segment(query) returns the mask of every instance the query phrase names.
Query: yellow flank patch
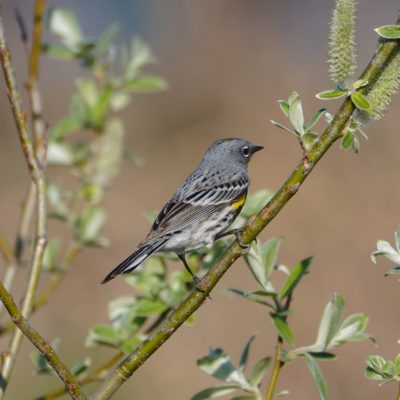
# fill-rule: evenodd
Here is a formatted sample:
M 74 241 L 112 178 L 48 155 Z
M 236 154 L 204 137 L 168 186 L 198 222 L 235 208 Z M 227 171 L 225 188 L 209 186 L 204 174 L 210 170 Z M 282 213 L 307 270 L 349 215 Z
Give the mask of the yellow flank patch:
M 234 209 L 236 209 L 240 207 L 245 203 L 246 198 L 244 195 L 243 197 L 237 200 L 231 204 L 231 208 Z

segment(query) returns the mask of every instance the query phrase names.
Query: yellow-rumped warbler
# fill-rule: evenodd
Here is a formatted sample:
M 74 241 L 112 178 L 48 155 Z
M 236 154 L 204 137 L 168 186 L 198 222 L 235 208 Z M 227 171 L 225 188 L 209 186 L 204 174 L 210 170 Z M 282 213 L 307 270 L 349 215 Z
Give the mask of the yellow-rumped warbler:
M 171 199 L 163 208 L 154 222 L 147 237 L 134 252 L 105 277 L 102 283 L 106 283 L 118 275 L 133 271 L 144 261 L 154 253 L 162 251 L 174 251 L 181 260 L 196 284 L 199 280 L 191 271 L 185 259 L 185 253 L 192 251 L 213 243 L 213 241 L 229 234 L 237 234 L 241 229 L 223 232 L 237 217 L 245 202 L 249 184 L 247 164 L 253 154 L 264 148 L 241 139 L 233 138 L 219 140 L 213 143 L 208 149 L 200 164 L 178 189 Z

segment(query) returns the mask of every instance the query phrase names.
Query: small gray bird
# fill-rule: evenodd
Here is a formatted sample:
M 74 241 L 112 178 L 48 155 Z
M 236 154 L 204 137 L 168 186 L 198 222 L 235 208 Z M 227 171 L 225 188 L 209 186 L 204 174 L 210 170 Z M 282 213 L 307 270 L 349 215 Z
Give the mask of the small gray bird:
M 184 254 L 211 244 L 217 239 L 232 234 L 238 235 L 241 229 L 224 232 L 239 214 L 245 202 L 249 185 L 249 181 L 247 165 L 253 154 L 264 148 L 241 139 L 231 138 L 216 141 L 209 147 L 201 163 L 183 183 L 173 196 L 163 208 L 154 222 L 146 239 L 138 245 L 136 250 L 105 277 L 102 283 L 106 283 L 118 275 L 124 274 L 132 271 L 154 253 L 164 251 L 174 251 L 181 260 L 197 285 L 199 278 L 190 270 Z

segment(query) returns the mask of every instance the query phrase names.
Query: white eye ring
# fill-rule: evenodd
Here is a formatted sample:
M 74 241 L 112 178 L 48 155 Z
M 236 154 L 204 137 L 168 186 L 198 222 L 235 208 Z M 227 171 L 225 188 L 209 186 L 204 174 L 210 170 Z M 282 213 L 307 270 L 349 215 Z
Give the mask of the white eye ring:
M 247 158 L 250 156 L 250 151 L 248 146 L 244 146 L 241 150 L 242 155 Z

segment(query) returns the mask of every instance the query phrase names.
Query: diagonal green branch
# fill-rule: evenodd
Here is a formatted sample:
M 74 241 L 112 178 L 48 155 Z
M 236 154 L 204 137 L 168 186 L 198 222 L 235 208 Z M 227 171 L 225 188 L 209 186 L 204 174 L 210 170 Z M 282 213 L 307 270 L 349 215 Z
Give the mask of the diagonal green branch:
M 163 326 L 135 349 L 135 351 L 125 358 L 110 375 L 101 388 L 93 396 L 93 400 L 105 400 L 111 398 L 119 388 L 161 345 L 165 343 L 186 320 L 192 314 L 198 309 L 224 274 L 234 262 L 244 251 L 235 241 L 215 263 L 202 280 L 200 287 L 202 291 L 193 291 L 183 303 L 175 309 Z M 288 202 L 294 195 L 322 157 L 341 136 L 355 109 L 351 100 L 347 98 L 338 111 L 330 124 L 315 145 L 311 148 L 307 160 L 302 159 L 283 185 L 255 218 L 246 228 L 242 235 L 242 242 L 249 245 Z M 378 50 L 361 76 L 362 79 L 366 79 L 372 86 L 377 78 L 384 69 L 388 62 L 399 50 L 399 44 L 395 41 L 389 41 L 379 45 Z M 364 92 L 365 88 L 359 92 Z
M 43 339 L 39 333 L 33 328 L 23 316 L 11 296 L 5 288 L 3 284 L 0 281 L 0 299 L 9 313 L 14 323 L 19 329 L 34 345 L 46 358 L 49 363 L 60 378 L 64 383 L 66 388 L 72 399 L 77 400 L 85 400 L 86 396 L 81 391 L 80 387 L 72 373 L 68 369 L 62 362 L 55 351 L 47 341 Z

